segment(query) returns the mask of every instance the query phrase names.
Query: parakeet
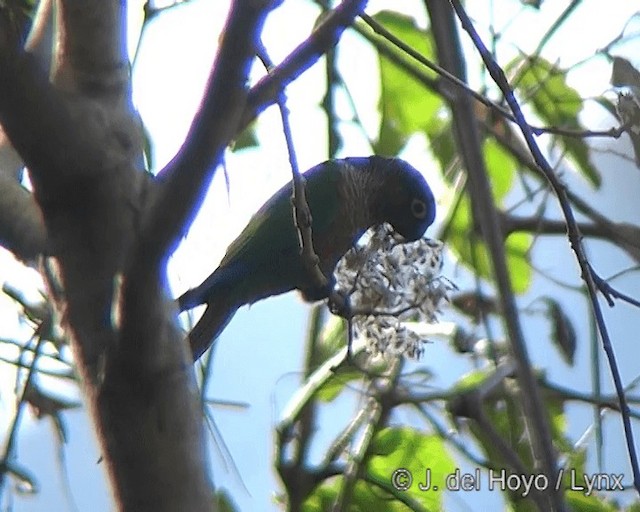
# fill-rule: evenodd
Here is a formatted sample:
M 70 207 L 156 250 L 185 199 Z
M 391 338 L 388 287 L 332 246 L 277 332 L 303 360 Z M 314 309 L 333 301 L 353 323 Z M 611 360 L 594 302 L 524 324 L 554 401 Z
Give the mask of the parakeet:
M 319 267 L 329 282 L 323 289 L 317 286 L 300 256 L 299 236 L 294 224 L 291 199 L 292 183 L 285 185 L 263 205 L 228 249 L 218 268 L 201 284 L 180 296 L 178 300 L 180 312 L 206 303 L 206 310 L 189 335 L 194 361 L 198 359 L 225 327 L 239 307 L 298 288 L 306 300 L 315 301 L 328 297 L 333 285 L 333 271 L 338 261 L 357 241 L 368 228 L 387 222 L 407 241 L 418 240 L 435 219 L 434 196 L 424 177 L 413 167 L 401 159 L 371 156 L 329 160 L 316 166 L 305 173 L 307 202 L 311 211 L 313 247 L 319 259 Z

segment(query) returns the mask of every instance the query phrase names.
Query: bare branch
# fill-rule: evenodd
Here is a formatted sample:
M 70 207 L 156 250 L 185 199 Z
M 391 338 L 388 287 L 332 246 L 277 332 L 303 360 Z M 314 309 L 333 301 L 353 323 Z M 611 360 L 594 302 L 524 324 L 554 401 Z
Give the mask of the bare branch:
M 556 474 L 557 463 L 548 418 L 532 369 L 518 314 L 506 260 L 503 234 L 500 229 L 498 213 L 495 205 L 481 148 L 478 126 L 470 97 L 462 91 L 454 91 L 454 97 L 450 101 L 454 122 L 455 133 L 467 171 L 474 219 L 479 223 L 483 238 L 492 256 L 491 262 L 506 329 L 517 366 L 517 373 L 525 420 L 528 424 L 532 437 L 532 445 L 535 457 L 540 461 L 541 468 L 550 479 Z M 464 78 L 465 74 L 457 28 L 451 7 L 445 3 L 433 0 L 427 0 L 426 4 L 430 14 L 439 60 L 443 66 L 460 78 Z M 564 509 L 561 492 L 549 489 L 544 493 L 550 509 L 559 510 Z
M 201 108 L 193 122 L 185 143 L 176 156 L 161 173 L 157 189 L 143 212 L 142 227 L 121 281 L 121 289 L 116 288 L 114 303 L 120 305 L 120 332 L 118 344 L 108 353 L 99 400 L 102 422 L 110 428 L 105 434 L 110 459 L 108 467 L 120 500 L 132 510 L 204 510 L 213 501 L 205 450 L 201 403 L 196 388 L 189 350 L 175 322 L 175 306 L 166 297 L 165 264 L 167 255 L 179 238 L 189 216 L 195 209 L 231 137 L 235 134 L 237 122 L 246 98 L 246 82 L 257 39 L 271 2 L 260 0 L 235 0 L 227 21 L 224 38 L 211 73 Z M 128 404 L 126 411 L 122 410 L 122 403 Z
M 640 228 L 631 224 L 622 222 L 612 222 L 598 214 L 593 223 L 579 223 L 578 227 L 583 236 L 607 240 L 624 250 L 640 264 Z M 505 237 L 514 232 L 528 232 L 538 234 L 566 236 L 568 229 L 566 221 L 542 218 L 534 216 L 526 217 L 500 213 L 500 217 Z
M 95 177 L 103 167 L 105 161 L 110 161 L 117 155 L 124 153 L 123 160 L 136 145 L 136 141 L 113 137 L 104 138 L 110 127 L 117 127 L 121 136 L 129 133 L 125 126 L 129 119 L 114 117 L 122 111 L 115 105 L 105 108 L 94 101 L 83 101 L 79 98 L 64 96 L 50 84 L 48 74 L 35 56 L 25 52 L 18 46 L 18 41 L 12 34 L 10 22 L 6 17 L 6 12 L 1 12 L 4 38 L 0 42 L 0 121 L 7 135 L 31 172 L 37 199 L 40 203 L 59 202 L 67 195 L 78 195 L 78 179 L 90 175 Z M 76 188 L 67 186 L 71 180 Z
M 312 215 L 306 199 L 305 179 L 300 173 L 294 146 L 289 119 L 289 113 L 286 103 L 286 97 L 283 91 L 279 96 L 277 102 L 281 117 L 292 173 L 292 190 L 293 220 L 298 235 L 301 257 L 308 272 L 316 286 L 321 289 L 327 287 L 328 281 L 319 267 L 319 258 L 315 252 L 313 245 L 312 226 Z M 274 66 L 264 46 L 260 44 L 259 57 L 269 72 Z
M 200 408 L 189 357 L 164 296 L 164 283 L 159 277 L 158 265 L 127 283 L 133 298 L 122 306 L 121 273 L 131 252 L 140 204 L 139 188 L 147 184 L 135 165 L 142 145 L 139 130 L 130 102 L 130 86 L 124 49 L 124 4 L 120 2 L 64 2 L 59 22 L 63 25 L 54 74 L 64 93 L 51 86 L 35 58 L 17 50 L 5 32 L 0 40 L 0 120 L 32 173 L 35 195 L 42 208 L 64 292 L 58 298 L 68 326 L 88 401 L 96 425 L 106 466 L 120 510 L 205 510 L 212 502 Z M 149 359 L 126 358 L 138 348 Z M 137 327 L 146 327 L 150 321 L 153 328 L 146 331 Z M 157 354 L 148 349 L 156 344 Z
M 127 61 L 122 58 L 126 55 L 126 23 L 122 22 L 122 6 L 117 2 L 105 2 L 101 0 L 87 0 L 83 2 L 72 0 L 60 0 L 58 12 L 59 17 L 57 42 L 59 46 L 57 53 L 59 57 L 54 70 L 54 82 L 62 89 L 73 92 L 115 89 L 120 91 L 124 84 L 128 84 L 129 67 Z
M 0 172 L 0 245 L 14 253 L 20 259 L 26 261 L 33 261 L 41 254 L 46 253 L 46 233 L 41 212 L 35 202 L 31 193 L 24 188 L 11 176 Z
M 598 288 L 593 273 L 582 244 L 581 234 L 574 216 L 565 186 L 558 179 L 549 164 L 544 157 L 524 116 L 503 71 L 497 64 L 479 36 L 463 8 L 459 0 L 450 0 L 464 29 L 468 32 L 480 54 L 490 74 L 503 93 L 516 119 L 528 146 L 535 160 L 556 194 L 569 228 L 568 233 L 570 243 L 582 272 L 582 277 L 587 287 L 591 304 L 602 340 L 603 347 L 607 356 L 615 387 L 620 403 L 621 413 L 627 444 L 627 448 L 634 476 L 634 486 L 640 493 L 640 469 L 629 414 L 629 408 L 625 397 L 623 385 L 600 304 L 598 300 Z
M 35 56 L 44 72 L 49 73 L 52 63 L 52 50 L 54 42 L 54 25 L 53 21 L 54 15 L 54 0 L 41 0 L 38 5 L 34 18 L 30 33 L 26 41 L 25 46 L 26 51 Z
M 330 48 L 336 45 L 340 37 L 346 28 L 352 24 L 356 16 L 361 12 L 367 4 L 367 0 L 344 0 L 339 6 L 328 14 L 307 39 L 302 43 L 281 63 L 272 69 L 270 73 L 259 81 L 251 90 L 247 99 L 247 103 L 238 127 L 238 132 L 242 131 L 248 125 L 266 108 L 276 102 L 279 95 L 285 88 L 312 65 Z
M 33 359 L 27 371 L 27 376 L 24 383 L 20 398 L 17 405 L 17 409 L 12 422 L 9 435 L 2 458 L 0 462 L 0 467 L 6 468 L 13 455 L 16 448 L 17 435 L 19 430 L 24 409 L 27 404 L 26 396 L 32 384 L 34 376 L 37 372 L 36 367 L 37 362 L 40 355 L 40 349 L 44 341 L 42 336 L 42 332 L 50 328 L 51 321 L 51 313 L 50 316 L 42 321 L 34 333 L 34 339 L 37 339 L 34 351 Z M 6 473 L 4 470 L 0 472 L 0 498 L 4 488 Z
M 45 252 L 45 228 L 41 213 L 32 194 L 20 186 L 20 179 L 24 164 L 23 160 L 13 147 L 4 129 L 0 126 L 0 244 L 24 261 L 33 261 L 39 255 Z M 43 72 L 48 74 L 51 63 L 51 51 L 53 40 L 53 25 L 52 0 L 42 0 L 38 6 L 30 34 L 25 44 L 25 50 L 36 58 Z
M 192 123 L 185 142 L 176 155 L 158 175 L 161 187 L 146 215 L 144 226 L 144 236 L 139 245 L 138 255 L 135 260 L 146 269 L 150 255 L 158 263 L 172 251 L 186 228 L 188 219 L 192 216 L 202 202 L 203 194 L 223 156 L 224 150 L 235 134 L 239 132 L 238 122 L 246 103 L 247 93 L 246 85 L 252 60 L 255 54 L 258 40 L 266 14 L 277 4 L 272 0 L 235 0 L 232 5 L 224 30 L 225 35 L 210 74 L 201 106 Z

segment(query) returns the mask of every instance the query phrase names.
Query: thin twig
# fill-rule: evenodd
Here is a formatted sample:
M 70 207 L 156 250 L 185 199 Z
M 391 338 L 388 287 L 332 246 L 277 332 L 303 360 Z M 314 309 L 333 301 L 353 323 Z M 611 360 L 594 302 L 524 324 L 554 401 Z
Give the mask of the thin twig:
M 607 409 L 620 412 L 619 404 L 615 395 L 599 395 L 580 392 L 543 379 L 542 384 L 544 388 L 556 394 L 562 399 L 566 401 L 572 401 L 583 402 L 587 404 L 594 405 L 598 410 Z M 640 419 L 640 411 L 631 411 L 631 415 L 636 419 Z M 637 396 L 627 401 L 637 403 L 639 399 Z
M 332 512 L 342 512 L 348 510 L 355 488 L 368 453 L 371 442 L 376 432 L 380 427 L 380 423 L 382 416 L 382 407 L 381 403 L 373 398 L 370 398 L 363 410 L 364 415 L 367 419 L 364 423 L 364 431 L 357 443 L 346 466 L 338 493 L 333 504 Z
M 314 395 L 329 379 L 335 375 L 336 369 L 340 367 L 347 359 L 347 347 L 343 347 L 332 356 L 324 362 L 308 377 L 303 386 L 296 391 L 284 408 L 281 414 L 281 418 L 276 427 L 277 432 L 290 432 L 295 422 L 298 418 L 302 410 L 307 403 Z M 354 343 L 352 350 L 353 354 L 357 354 L 365 348 L 365 342 L 362 338 Z
M 286 96 L 283 90 L 278 96 L 277 102 L 280 113 L 293 177 L 292 184 L 292 194 L 293 220 L 298 236 L 301 258 L 316 287 L 324 289 L 329 282 L 322 272 L 319 266 L 320 261 L 313 247 L 312 216 L 306 197 L 306 181 L 299 170 L 289 118 L 289 111 L 286 105 Z M 263 63 L 268 71 L 274 68 L 273 63 L 269 57 L 265 47 L 259 43 L 258 57 Z
M 26 396 L 29 390 L 36 371 L 36 364 L 40 354 L 40 349 L 44 341 L 41 331 L 46 327 L 46 324 L 51 321 L 45 318 L 34 334 L 37 338 L 37 342 L 34 351 L 34 357 L 28 370 L 27 374 L 20 398 L 17 404 L 16 411 L 10 430 L 9 437 L 6 444 L 4 454 L 0 463 L 0 502 L 1 500 L 1 495 L 4 489 L 5 476 L 9 465 L 9 461 L 14 455 L 17 437 L 25 405 L 27 404 Z
M 549 417 L 533 372 L 519 316 L 505 254 L 505 239 L 500 230 L 499 221 L 480 143 L 480 135 L 472 102 L 469 96 L 461 90 L 450 102 L 456 139 L 466 168 L 473 215 L 479 226 L 488 251 L 492 255 L 491 268 L 500 301 L 501 311 L 513 358 L 517 366 L 516 376 L 518 381 L 519 399 L 514 404 L 522 408 L 523 419 L 531 439 L 531 448 L 534 460 L 539 464 L 539 468 L 550 480 L 555 475 L 557 467 L 556 453 L 554 449 Z M 433 0 L 425 2 L 430 14 L 439 61 L 463 79 L 465 70 L 454 12 L 448 4 Z M 561 489 L 548 488 L 543 491 L 547 510 L 561 511 L 565 509 Z
M 606 297 L 614 297 L 624 301 L 640 309 L 640 301 L 620 291 L 613 287 L 605 280 L 599 276 L 596 272 L 592 270 L 592 276 L 598 287 Z
M 456 432 L 446 428 L 437 421 L 435 416 L 429 411 L 426 404 L 422 403 L 418 403 L 414 405 L 420 413 L 429 423 L 436 432 L 440 438 L 447 441 L 451 445 L 474 465 L 477 467 L 491 468 L 492 466 L 490 461 L 474 453 L 471 448 L 466 446 L 463 442 L 459 440 Z
M 75 373 L 71 369 L 67 370 L 61 370 L 57 371 L 52 369 L 41 368 L 37 368 L 37 372 L 42 375 L 58 378 L 70 380 L 77 383 L 78 379 Z M 14 360 L 0 356 L 0 362 L 22 369 L 26 369 L 30 370 L 33 366 L 33 362 L 29 363 L 23 362 L 19 360 Z M 42 356 L 48 356 L 45 354 L 39 354 Z
M 629 413 L 629 408 L 624 393 L 624 388 L 609 335 L 598 299 L 598 289 L 591 266 L 589 263 L 582 244 L 581 234 L 577 225 L 565 187 L 558 179 L 542 153 L 524 116 L 503 71 L 495 61 L 469 19 L 459 0 L 450 0 L 464 29 L 468 32 L 474 44 L 478 50 L 490 74 L 495 82 L 502 91 L 515 117 L 527 144 L 535 160 L 556 194 L 562 210 L 568 225 L 568 236 L 582 272 L 582 277 L 587 287 L 592 308 L 596 318 L 604 349 L 608 359 L 610 369 L 619 401 L 629 457 L 633 472 L 634 487 L 640 493 L 640 470 Z
M 360 477 L 370 457 L 371 442 L 375 436 L 387 423 L 392 406 L 385 398 L 392 393 L 397 385 L 403 365 L 403 359 L 396 359 L 391 364 L 388 376 L 378 381 L 372 379 L 367 395 L 371 396 L 365 409 L 367 420 L 364 425 L 364 429 L 352 453 L 345 469 L 342 482 L 332 508 L 332 512 L 341 512 L 347 510 L 357 482 Z

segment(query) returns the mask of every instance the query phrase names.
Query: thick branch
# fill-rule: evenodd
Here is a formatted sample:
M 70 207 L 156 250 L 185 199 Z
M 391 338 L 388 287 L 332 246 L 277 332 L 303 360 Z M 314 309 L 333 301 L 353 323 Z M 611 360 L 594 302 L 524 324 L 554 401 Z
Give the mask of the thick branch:
M 582 236 L 607 240 L 623 249 L 640 264 L 640 228 L 628 223 L 619 223 L 608 221 L 602 223 L 600 218 L 591 223 L 579 223 L 578 227 Z M 527 217 L 501 213 L 500 217 L 505 237 L 514 232 L 527 232 L 537 234 L 567 236 L 568 228 L 565 220 L 547 219 L 533 216 Z
M 224 150 L 238 130 L 238 122 L 246 103 L 247 93 L 246 85 L 252 61 L 256 51 L 258 40 L 267 13 L 276 3 L 268 0 L 235 0 L 232 5 L 224 31 L 225 35 L 210 74 L 201 106 L 193 121 L 184 144 L 176 155 L 158 175 L 161 187 L 145 217 L 144 232 L 134 264 L 141 264 L 142 268 L 148 267 L 149 258 L 156 262 L 163 261 L 174 248 L 186 228 L 188 220 L 198 208 L 203 198 L 203 194 L 223 156 Z
M 19 184 L 24 164 L 23 160 L 14 148 L 4 131 L 0 126 L 0 244 L 12 252 L 19 258 L 26 261 L 32 261 L 45 251 L 45 229 L 42 216 L 33 196 Z M 29 36 L 25 44 L 25 50 L 36 58 L 43 72 L 48 73 L 51 62 L 51 50 L 53 41 L 52 0 L 43 0 L 39 4 Z
M 121 331 L 120 340 L 107 357 L 103 383 L 99 390 L 97 404 L 104 450 L 113 487 L 122 510 L 142 511 L 212 510 L 212 487 L 206 455 L 202 412 L 188 349 L 175 323 L 172 305 L 166 298 L 166 285 L 154 275 L 144 274 L 149 280 L 133 279 L 126 286 L 129 299 L 134 295 L 138 302 L 125 301 L 123 315 L 125 323 Z M 147 359 L 137 357 L 136 347 Z M 156 351 L 144 349 L 153 346 Z
M 10 176 L 0 173 L 0 245 L 11 251 L 19 258 L 26 261 L 33 261 L 41 254 L 46 252 L 46 233 L 41 213 L 34 200 L 32 195 Z
M 163 283 L 157 273 L 144 273 L 134 295 L 136 301 L 119 310 L 121 273 L 130 253 L 140 200 L 138 190 L 145 184 L 135 165 L 141 146 L 140 130 L 131 108 L 124 45 L 124 6 L 122 2 L 66 2 L 59 20 L 64 26 L 57 62 L 57 83 L 66 89 L 64 95 L 52 87 L 34 59 L 14 48 L 6 36 L 0 43 L 0 116 L 4 127 L 32 173 L 35 194 L 41 206 L 64 288 L 65 316 L 99 436 L 113 489 L 120 510 L 205 510 L 211 506 L 211 488 L 208 478 L 201 415 L 191 365 L 186 362 L 186 351 L 163 296 Z M 120 347 L 148 347 L 156 343 L 160 357 L 141 362 Z M 151 321 L 155 328 L 143 331 L 131 327 L 137 321 Z M 127 318 L 130 329 L 118 332 L 120 317 Z M 76 36 L 84 32 L 87 48 L 81 48 Z M 95 63 L 82 60 L 88 55 Z
M 103 106 L 94 101 L 63 95 L 50 84 L 48 76 L 35 56 L 25 52 L 19 47 L 6 12 L 2 10 L 0 22 L 3 35 L 0 45 L 0 123 L 14 146 L 31 172 L 39 202 L 58 202 L 67 200 L 68 194 L 77 195 L 78 178 L 99 173 L 106 161 L 118 154 L 126 153 L 135 145 L 135 141 L 126 140 L 127 130 L 122 126 L 127 120 L 113 118 L 119 105 Z M 105 131 L 112 137 L 105 140 Z M 68 187 L 73 182 L 77 188 Z M 122 99 L 117 97 L 114 102 Z
M 92 92 L 97 88 L 101 90 L 113 88 L 119 89 L 126 82 L 129 72 L 127 60 L 122 58 L 126 55 L 126 23 L 123 23 L 121 1 L 87 0 L 80 2 L 76 0 L 58 0 L 58 14 L 60 18 L 57 37 L 57 56 L 59 60 L 56 64 L 54 80 L 57 85 L 67 91 L 76 91 Z
M 25 53 L 19 46 L 19 42 L 6 10 L 0 10 L 0 20 L 2 37 L 0 41 L 0 121 L 6 134 L 29 167 L 42 168 L 49 161 L 54 160 L 55 143 L 61 141 L 57 137 L 60 132 L 55 130 L 55 124 L 60 118 L 68 120 L 68 115 L 62 115 L 61 101 L 48 82 L 47 76 L 39 66 L 35 58 Z M 54 144 L 45 144 L 51 140 Z
M 164 263 L 169 252 L 179 239 L 189 217 L 195 209 L 236 128 L 246 97 L 246 83 L 257 40 L 271 2 L 252 0 L 235 0 L 226 23 L 225 35 L 211 73 L 201 108 L 195 118 L 183 147 L 159 176 L 159 187 L 144 212 L 142 227 L 122 282 L 121 330 L 118 346 L 108 355 L 100 401 L 103 423 L 110 427 L 105 433 L 112 458 L 117 465 L 112 472 L 121 500 L 135 510 L 204 510 L 207 503 L 212 503 L 210 482 L 207 470 L 202 415 L 188 348 L 175 324 L 172 304 L 165 297 Z
M 344 0 L 339 6 L 328 14 L 307 39 L 296 48 L 282 63 L 275 67 L 251 89 L 238 128 L 239 132 L 246 127 L 265 109 L 276 102 L 279 96 L 284 89 L 317 61 L 327 50 L 335 46 L 346 28 L 350 26 L 357 15 L 362 12 L 367 4 L 367 0 Z

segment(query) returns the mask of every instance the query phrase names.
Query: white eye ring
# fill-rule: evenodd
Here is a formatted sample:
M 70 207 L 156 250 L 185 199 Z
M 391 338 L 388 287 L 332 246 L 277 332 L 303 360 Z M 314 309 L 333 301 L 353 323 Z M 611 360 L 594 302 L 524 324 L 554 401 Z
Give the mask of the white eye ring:
M 418 219 L 424 219 L 427 214 L 427 208 L 425 202 L 419 199 L 414 198 L 411 203 L 411 212 L 414 217 Z

